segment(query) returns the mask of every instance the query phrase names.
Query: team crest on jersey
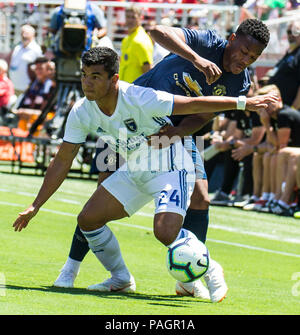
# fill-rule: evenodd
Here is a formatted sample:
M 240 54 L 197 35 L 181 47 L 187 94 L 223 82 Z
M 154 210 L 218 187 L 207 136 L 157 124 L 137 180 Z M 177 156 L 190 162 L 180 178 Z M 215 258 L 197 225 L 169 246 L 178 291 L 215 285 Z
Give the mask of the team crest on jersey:
M 132 118 L 126 120 L 124 120 L 124 123 L 128 130 L 132 132 L 136 132 L 137 130 L 137 125 L 134 119 Z
M 106 132 L 99 126 L 97 129 L 97 133 Z
M 214 86 L 212 93 L 215 96 L 225 96 L 226 94 L 226 87 L 223 85 L 217 84 L 219 85 Z

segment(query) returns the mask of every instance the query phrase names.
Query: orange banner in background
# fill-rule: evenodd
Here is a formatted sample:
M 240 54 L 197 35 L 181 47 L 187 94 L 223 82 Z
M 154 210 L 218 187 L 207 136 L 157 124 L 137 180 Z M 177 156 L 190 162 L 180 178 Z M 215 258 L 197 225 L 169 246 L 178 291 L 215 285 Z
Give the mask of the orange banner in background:
M 12 141 L 4 140 L 0 139 L 0 160 L 11 161 L 18 161 L 19 159 L 23 162 L 34 163 L 34 158 L 33 154 L 34 148 L 34 144 L 30 142 L 16 141 L 13 143 Z M 0 126 L 0 135 L 5 136 L 11 136 L 22 137 L 26 138 L 30 132 L 15 128 L 11 129 L 7 127 Z

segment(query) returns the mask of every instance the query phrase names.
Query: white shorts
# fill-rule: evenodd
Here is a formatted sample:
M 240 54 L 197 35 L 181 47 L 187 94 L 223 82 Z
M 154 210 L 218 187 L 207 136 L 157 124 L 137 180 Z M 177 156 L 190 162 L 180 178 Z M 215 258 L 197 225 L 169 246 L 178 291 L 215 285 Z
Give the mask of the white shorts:
M 195 182 L 195 171 L 178 170 L 162 173 L 144 172 L 153 175 L 152 179 L 144 178 L 149 180 L 142 185 L 136 182 L 128 172 L 118 170 L 102 182 L 102 186 L 109 192 L 123 205 L 126 212 L 131 216 L 149 202 L 154 199 L 155 201 L 155 214 L 163 212 L 170 212 L 180 214 L 184 218 L 189 205 Z
M 192 137 L 193 136 L 187 136 L 185 137 L 184 138 L 184 146 L 187 151 L 192 158 L 195 168 L 196 174 L 196 178 L 197 180 L 202 179 L 207 179 L 207 176 L 205 170 L 203 161 L 200 153 Z

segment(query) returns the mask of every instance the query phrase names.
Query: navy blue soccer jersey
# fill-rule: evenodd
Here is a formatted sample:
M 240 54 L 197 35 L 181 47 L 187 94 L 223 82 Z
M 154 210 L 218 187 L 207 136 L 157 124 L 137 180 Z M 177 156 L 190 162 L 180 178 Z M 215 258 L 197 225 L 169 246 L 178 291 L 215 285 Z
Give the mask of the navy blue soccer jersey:
M 215 82 L 211 86 L 206 83 L 205 75 L 194 67 L 192 63 L 174 54 L 170 54 L 167 56 L 153 68 L 135 80 L 134 84 L 168 92 L 176 95 L 195 96 L 209 96 L 213 95 L 226 96 L 233 96 L 246 95 L 250 87 L 250 77 L 247 69 L 236 75 L 230 72 L 226 72 L 223 67 L 223 57 L 225 48 L 228 42 L 220 37 L 214 30 L 194 30 L 183 28 L 186 42 L 194 51 L 202 57 L 214 62 L 222 71 L 222 76 Z M 180 119 L 185 116 L 176 116 L 176 120 Z

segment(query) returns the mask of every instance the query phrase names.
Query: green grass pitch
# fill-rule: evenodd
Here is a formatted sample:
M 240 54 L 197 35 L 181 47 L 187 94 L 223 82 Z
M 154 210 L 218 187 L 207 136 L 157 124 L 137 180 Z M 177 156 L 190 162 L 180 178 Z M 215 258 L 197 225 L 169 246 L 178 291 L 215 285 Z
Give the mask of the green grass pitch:
M 82 265 L 73 289 L 60 289 L 51 287 L 68 255 L 71 240 L 76 223 L 76 216 L 97 185 L 95 181 L 67 179 L 54 196 L 48 201 L 26 229 L 21 232 L 14 232 L 12 225 L 18 213 L 27 207 L 32 201 L 42 182 L 41 177 L 15 175 L 0 173 L 0 309 L 0 315 L 163 315 L 295 315 L 300 313 L 300 221 L 267 214 L 248 213 L 232 208 L 210 207 L 210 225 L 207 242 L 211 256 L 222 264 L 229 289 L 227 297 L 222 303 L 215 304 L 188 297 L 179 297 L 175 295 L 175 282 L 169 275 L 165 266 L 166 249 L 154 237 L 152 230 L 153 203 L 149 204 L 132 217 L 108 224 L 119 239 L 124 258 L 137 283 L 137 292 L 133 294 L 104 293 L 90 292 L 85 289 L 89 285 L 102 281 L 108 277 L 107 273 L 90 251 Z

